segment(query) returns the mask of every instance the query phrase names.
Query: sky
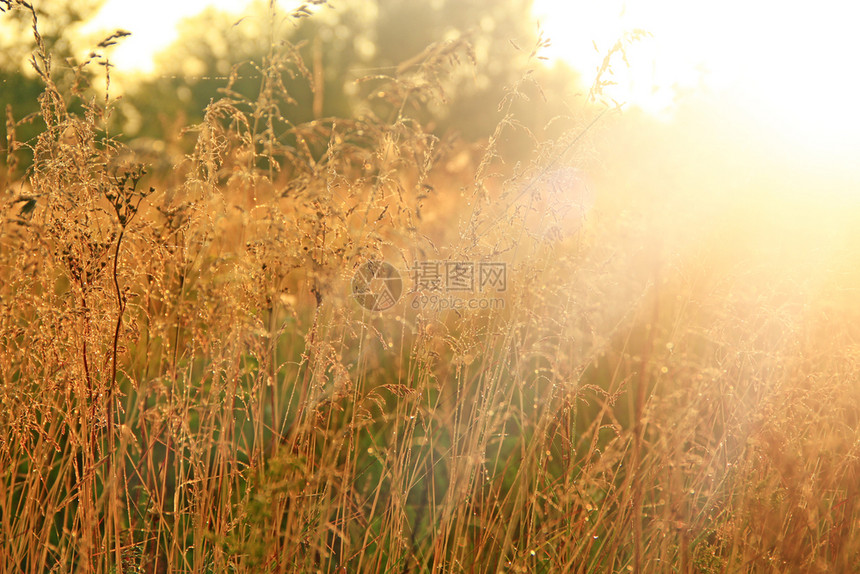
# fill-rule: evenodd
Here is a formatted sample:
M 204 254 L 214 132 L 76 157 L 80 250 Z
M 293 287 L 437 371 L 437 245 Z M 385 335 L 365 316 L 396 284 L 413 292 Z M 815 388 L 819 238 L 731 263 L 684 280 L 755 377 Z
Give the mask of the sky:
M 860 7 L 848 2 L 825 0 L 811 4 L 757 0 L 724 0 L 720 2 L 687 0 L 535 0 L 533 15 L 553 44 L 543 55 L 553 60 L 563 59 L 590 81 L 609 48 L 633 29 L 649 32 L 647 37 L 626 46 L 629 67 L 616 59 L 614 67 L 616 86 L 609 92 L 615 99 L 659 117 L 671 119 L 680 93 L 703 90 L 732 101 L 747 118 L 803 156 L 810 153 L 823 162 L 834 154 L 860 154 L 860 82 L 854 79 L 854 56 L 860 53 L 860 35 L 853 29 L 860 18 Z M 150 0 L 146 2 L 109 0 L 87 30 L 123 28 L 132 32 L 110 56 L 119 70 L 152 71 L 154 54 L 177 39 L 177 22 L 210 6 L 238 14 L 251 0 Z M 283 9 L 295 8 L 300 2 L 280 0 Z
M 132 32 L 131 36 L 125 39 L 115 49 L 111 57 L 118 69 L 145 72 L 153 72 L 153 58 L 157 52 L 167 47 L 178 38 L 177 25 L 184 19 L 195 16 L 208 7 L 214 7 L 221 11 L 240 14 L 253 0 L 149 0 L 145 2 L 132 2 L 128 0 L 107 0 L 100 12 L 84 28 L 84 33 L 119 28 Z M 293 9 L 302 3 L 297 1 L 279 0 L 279 4 L 285 9 Z
M 670 107 L 676 87 L 693 87 L 703 83 L 716 89 L 729 89 L 750 98 L 752 104 L 766 102 L 762 112 L 788 113 L 802 105 L 819 100 L 829 108 L 850 109 L 858 98 L 860 83 L 851 78 L 848 57 L 860 53 L 860 37 L 853 28 L 860 17 L 860 5 L 831 1 L 817 2 L 813 11 L 807 4 L 766 1 L 724 0 L 718 3 L 689 0 L 535 0 L 534 15 L 553 44 L 545 55 L 566 60 L 587 76 L 597 68 L 604 54 L 624 33 L 638 28 L 654 35 L 627 48 L 632 72 L 618 75 L 621 85 L 617 90 L 619 97 L 656 113 Z M 134 33 L 117 48 L 112 56 L 119 69 L 151 71 L 153 55 L 177 39 L 177 22 L 211 6 L 238 14 L 251 0 L 151 0 L 144 2 L 109 0 L 87 30 L 123 28 Z M 287 9 L 300 4 L 296 1 L 281 0 L 281 5 Z M 834 129 L 846 122 L 834 121 Z
M 602 0 L 598 2 L 536 0 L 536 11 L 553 43 L 552 56 L 578 62 L 582 71 L 595 70 L 602 58 L 588 39 L 593 39 L 602 52 L 627 30 L 642 29 L 653 35 L 629 50 L 630 72 L 619 66 L 619 97 L 659 114 L 670 107 L 679 90 L 705 88 L 738 100 L 751 116 L 795 140 L 809 140 L 816 145 L 829 141 L 852 141 L 860 129 L 860 118 L 856 102 L 860 102 L 860 82 L 853 77 L 854 57 L 860 53 L 860 38 L 855 29 L 860 17 L 860 6 L 847 2 L 824 1 L 813 3 L 736 0 L 705 2 L 690 0 Z

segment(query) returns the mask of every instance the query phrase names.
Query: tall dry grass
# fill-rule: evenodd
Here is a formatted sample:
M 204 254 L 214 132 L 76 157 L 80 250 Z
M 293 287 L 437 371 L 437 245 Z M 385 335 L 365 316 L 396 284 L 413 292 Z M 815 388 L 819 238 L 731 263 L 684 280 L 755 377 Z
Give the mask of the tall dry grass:
M 845 572 L 858 570 L 858 355 L 853 266 L 857 236 L 841 236 L 827 263 L 767 244 L 759 254 L 748 249 L 758 235 L 785 231 L 762 219 L 731 218 L 731 228 L 692 234 L 673 209 L 628 197 L 623 210 L 600 196 L 583 224 L 585 194 L 570 202 L 572 167 L 590 160 L 586 118 L 554 141 L 535 135 L 534 155 L 521 165 L 507 165 L 499 142 L 524 133 L 510 112 L 524 85 L 513 86 L 500 106 L 498 128 L 479 149 L 436 137 L 415 119 L 417 110 L 442 94 L 446 69 L 470 58 L 467 44 L 442 43 L 401 76 L 366 78 L 376 98 L 359 118 L 323 118 L 293 126 L 280 113 L 291 100 L 279 78 L 288 73 L 313 78 L 294 48 L 275 46 L 262 64 L 259 96 L 251 101 L 229 91 L 207 108 L 204 122 L 178 133 L 168 147 L 192 143 L 168 173 L 148 174 L 111 125 L 112 101 L 77 93 L 86 111 L 77 116 L 52 80 L 50 59 L 37 34 L 33 65 L 47 86 L 40 102 L 46 129 L 35 142 L 10 142 L 5 157 L 11 173 L 12 146 L 32 145 L 35 161 L 25 178 L 3 189 L 0 306 L 0 572 Z M 361 264 L 384 259 L 399 267 L 409 285 L 409 269 L 422 260 L 505 262 L 509 266 L 504 308 L 463 312 L 412 308 L 413 293 L 382 314 L 365 310 L 350 295 L 350 281 Z

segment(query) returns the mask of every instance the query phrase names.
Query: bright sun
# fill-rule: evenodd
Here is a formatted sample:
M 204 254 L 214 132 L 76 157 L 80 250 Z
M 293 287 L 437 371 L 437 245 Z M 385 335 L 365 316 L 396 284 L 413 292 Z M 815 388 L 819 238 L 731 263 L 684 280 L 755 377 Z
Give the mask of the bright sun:
M 628 46 L 629 69 L 619 58 L 614 67 L 616 85 L 609 92 L 614 99 L 659 115 L 671 115 L 673 104 L 681 92 L 706 90 L 728 100 L 752 122 L 806 154 L 818 155 L 817 161 L 852 162 L 860 150 L 860 84 L 855 76 L 853 58 L 860 53 L 860 36 L 856 32 L 860 7 L 848 2 L 825 1 L 811 4 L 768 1 L 725 0 L 719 3 L 682 0 L 651 0 L 584 2 L 565 0 L 535 0 L 535 13 L 552 42 L 548 57 L 563 59 L 592 79 L 606 51 L 629 30 L 642 29 L 653 35 Z

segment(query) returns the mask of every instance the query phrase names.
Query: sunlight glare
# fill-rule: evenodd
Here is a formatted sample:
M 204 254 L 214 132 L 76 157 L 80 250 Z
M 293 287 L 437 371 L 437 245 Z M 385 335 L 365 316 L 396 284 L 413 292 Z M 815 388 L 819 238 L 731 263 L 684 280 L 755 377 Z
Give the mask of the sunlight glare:
M 584 74 L 584 83 L 591 83 L 605 53 L 625 32 L 639 28 L 653 35 L 626 47 L 629 67 L 618 57 L 613 66 L 615 85 L 607 93 L 615 100 L 660 116 L 671 116 L 673 105 L 685 92 L 707 92 L 730 103 L 753 122 L 799 154 L 812 154 L 817 161 L 844 163 L 860 151 L 860 84 L 853 76 L 851 58 L 860 52 L 860 37 L 854 32 L 860 8 L 844 2 L 821 2 L 814 5 L 768 2 L 751 3 L 732 0 L 717 4 L 667 0 L 572 2 L 561 0 L 535 0 L 534 12 L 553 44 L 545 56 L 564 60 Z
M 178 2 L 167 0 L 152 0 L 142 3 L 133 3 L 122 0 L 108 0 L 93 20 L 87 23 L 83 30 L 84 34 L 97 35 L 109 30 L 122 29 L 129 31 L 133 34 L 124 39 L 112 51 L 110 58 L 118 70 L 124 72 L 149 74 L 155 71 L 155 55 L 179 38 L 178 24 L 184 19 L 193 17 L 210 7 L 231 14 L 239 14 L 255 0 L 185 0 Z M 278 4 L 284 9 L 293 9 L 301 3 L 297 0 L 283 1 Z

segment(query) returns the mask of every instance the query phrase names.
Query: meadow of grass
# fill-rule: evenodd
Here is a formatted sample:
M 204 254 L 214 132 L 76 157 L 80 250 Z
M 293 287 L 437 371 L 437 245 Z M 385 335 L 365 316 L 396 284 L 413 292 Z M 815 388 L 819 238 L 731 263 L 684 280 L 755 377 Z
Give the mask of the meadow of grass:
M 860 420 L 859 235 L 846 212 L 808 204 L 775 210 L 740 193 L 702 205 L 693 190 L 664 194 L 642 170 L 599 178 L 607 187 L 584 192 L 573 169 L 601 165 L 600 127 L 585 129 L 599 110 L 588 109 L 555 139 L 534 134 L 534 152 L 518 165 L 505 161 L 504 140 L 528 136 L 515 120 L 518 85 L 502 100 L 497 131 L 475 145 L 437 137 L 417 119 L 421 107 L 440 98 L 446 68 L 470 59 L 467 45 L 441 44 L 404 75 L 373 78 L 373 98 L 356 118 L 321 118 L 296 126 L 280 113 L 292 100 L 280 80 L 284 74 L 311 76 L 293 49 L 274 47 L 263 63 L 256 100 L 229 91 L 206 109 L 204 122 L 178 130 L 163 147 L 176 151 L 165 171 L 140 162 L 112 124 L 113 100 L 76 93 L 80 114 L 52 80 L 50 56 L 37 38 L 33 66 L 46 84 L 40 103 L 46 128 L 36 141 L 16 142 L 10 111 L 0 232 L 0 572 L 860 572 Z M 349 292 L 354 273 L 366 262 L 384 260 L 399 268 L 408 292 L 413 268 L 424 260 L 506 264 L 505 306 L 480 310 L 414 309 L 415 292 L 382 313 L 365 310 Z M 30 146 L 35 160 L 23 177 L 16 176 L 15 147 Z

